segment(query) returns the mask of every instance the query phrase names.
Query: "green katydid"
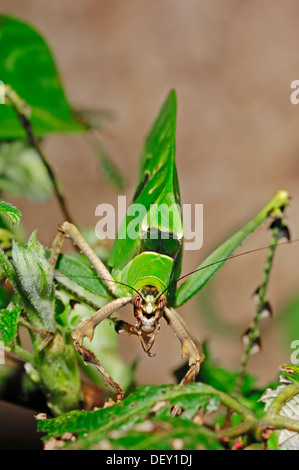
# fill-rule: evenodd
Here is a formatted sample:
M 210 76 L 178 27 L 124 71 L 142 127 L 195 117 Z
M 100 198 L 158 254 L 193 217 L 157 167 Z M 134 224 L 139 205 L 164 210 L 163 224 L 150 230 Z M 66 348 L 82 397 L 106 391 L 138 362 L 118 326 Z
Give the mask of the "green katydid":
M 113 387 L 116 392 L 118 401 L 124 397 L 124 393 L 120 386 L 113 380 L 94 354 L 82 343 L 85 337 L 92 340 L 96 326 L 115 312 L 129 303 L 133 304 L 136 321 L 135 325 L 118 320 L 117 331 L 123 330 L 138 337 L 145 352 L 151 357 L 151 349 L 157 337 L 160 326 L 159 319 L 164 318 L 180 341 L 182 349 L 182 357 L 189 356 L 189 368 L 181 383 L 186 384 L 190 381 L 194 380 L 199 371 L 203 356 L 200 346 L 175 308 L 179 307 L 199 291 L 224 263 L 228 259 L 239 255 L 232 255 L 237 247 L 268 217 L 281 218 L 283 211 L 289 200 L 288 191 L 280 190 L 274 197 L 252 220 L 217 249 L 193 272 L 180 277 L 183 251 L 183 225 L 180 210 L 180 198 L 175 158 L 176 94 L 172 90 L 166 100 L 152 129 L 147 138 L 141 159 L 141 169 L 140 180 L 132 202 L 144 206 L 147 212 L 139 223 L 136 237 L 136 226 L 132 224 L 133 215 L 128 212 L 120 228 L 112 250 L 107 268 L 88 245 L 76 227 L 68 222 L 62 224 L 53 243 L 50 264 L 64 274 L 63 262 L 57 261 L 64 238 L 70 238 L 87 257 L 98 277 L 98 281 L 110 297 L 110 301 L 77 327 L 72 336 L 75 348 L 82 356 L 85 363 L 92 363 L 102 374 L 106 383 Z M 165 203 L 167 208 L 172 208 L 172 217 L 167 219 L 162 212 L 155 212 L 152 208 Z M 187 278 L 177 289 L 177 280 Z M 80 284 L 80 279 L 74 275 L 74 279 Z

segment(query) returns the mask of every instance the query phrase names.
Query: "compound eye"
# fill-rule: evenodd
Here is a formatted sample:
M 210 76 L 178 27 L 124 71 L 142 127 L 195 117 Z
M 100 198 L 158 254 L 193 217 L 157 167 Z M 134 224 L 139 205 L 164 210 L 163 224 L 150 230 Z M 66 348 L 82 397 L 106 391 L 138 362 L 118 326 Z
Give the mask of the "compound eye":
M 158 297 L 155 302 L 155 304 L 156 302 L 159 309 L 163 309 L 166 305 L 166 298 L 163 294 L 162 296 Z
M 142 300 L 140 296 L 138 294 L 135 298 L 135 299 L 134 303 L 137 308 L 141 307 Z

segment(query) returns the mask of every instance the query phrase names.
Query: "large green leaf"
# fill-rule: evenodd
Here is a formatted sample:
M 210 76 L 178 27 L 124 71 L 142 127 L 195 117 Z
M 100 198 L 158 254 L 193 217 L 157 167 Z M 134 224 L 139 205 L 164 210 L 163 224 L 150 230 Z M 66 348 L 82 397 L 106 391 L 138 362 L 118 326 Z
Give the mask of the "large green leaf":
M 21 211 L 11 204 L 7 203 L 3 201 L 0 201 L 0 213 L 3 213 L 8 216 L 13 224 L 17 224 L 20 222 L 21 216 Z
M 281 211 L 289 203 L 289 196 L 288 192 L 284 190 L 279 190 L 273 198 L 248 224 L 243 227 L 219 247 L 198 267 L 196 272 L 189 276 L 187 280 L 180 286 L 175 295 L 175 306 L 177 307 L 182 305 L 201 289 L 208 281 L 220 268 L 228 257 L 232 256 L 234 252 L 253 231 L 264 222 L 267 217 L 272 216 L 281 215 Z
M 50 49 L 45 41 L 36 30 L 29 25 L 15 18 L 0 15 L 0 49 L 1 53 L 0 72 L 1 81 L 11 86 L 28 104 L 32 110 L 31 119 L 36 135 L 40 136 L 53 132 L 66 132 L 83 131 L 85 127 L 74 116 L 66 98 Z M 0 139 L 17 139 L 26 137 L 25 132 L 11 107 L 4 105 L 0 105 L 1 124 L 0 129 Z
M 109 441 L 112 448 L 117 449 L 121 448 L 130 449 L 169 449 L 173 444 L 173 439 L 177 438 L 182 440 L 184 449 L 209 448 L 221 448 L 217 441 L 213 432 L 192 422 L 192 419 L 200 408 L 203 412 L 209 409 L 210 404 L 215 410 L 215 404 L 219 402 L 217 391 L 213 388 L 200 383 L 190 384 L 184 387 L 178 386 L 142 386 L 120 403 L 111 407 L 91 412 L 83 411 L 74 411 L 54 419 L 40 420 L 38 424 L 38 430 L 47 433 L 46 438 L 63 436 L 66 432 L 75 434 L 76 438 L 73 443 L 63 441 L 59 443 L 70 449 L 97 449 Z M 170 409 L 175 403 L 185 410 L 182 417 L 171 418 Z

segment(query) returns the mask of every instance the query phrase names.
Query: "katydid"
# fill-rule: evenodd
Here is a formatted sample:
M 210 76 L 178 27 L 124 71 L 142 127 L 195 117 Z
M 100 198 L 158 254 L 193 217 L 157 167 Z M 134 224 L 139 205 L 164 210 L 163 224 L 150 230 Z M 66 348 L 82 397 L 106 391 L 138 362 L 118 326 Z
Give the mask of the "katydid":
M 157 338 L 160 327 L 160 321 L 163 317 L 181 342 L 182 357 L 188 356 L 190 367 L 180 383 L 185 384 L 195 379 L 204 357 L 200 346 L 175 308 L 179 307 L 199 291 L 223 264 L 228 259 L 239 255 L 233 255 L 236 248 L 268 217 L 282 220 L 284 208 L 288 204 L 289 198 L 287 191 L 281 190 L 274 197 L 255 217 L 211 254 L 200 267 L 180 278 L 183 249 L 183 226 L 180 209 L 180 198 L 175 159 L 176 95 L 172 90 L 166 100 L 152 129 L 147 138 L 141 159 L 140 181 L 132 201 L 145 207 L 145 214 L 136 227 L 134 223 L 133 214 L 128 211 L 115 240 L 107 268 L 99 259 L 84 239 L 77 228 L 67 221 L 61 225 L 53 243 L 50 263 L 55 268 L 64 238 L 70 238 L 89 260 L 103 287 L 111 296 L 112 300 L 77 327 L 72 336 L 75 349 L 83 357 L 85 364 L 92 363 L 104 377 L 104 381 L 115 390 L 119 402 L 124 396 L 124 392 L 104 368 L 94 353 L 89 350 L 83 343 L 85 336 L 91 341 L 98 324 L 129 303 L 133 305 L 136 322 L 132 324 L 118 320 L 117 331 L 124 331 L 139 338 L 144 351 L 150 356 L 152 347 Z M 171 211 L 171 217 L 162 211 L 157 211 L 156 207 L 163 204 Z M 177 280 L 188 277 L 178 289 Z

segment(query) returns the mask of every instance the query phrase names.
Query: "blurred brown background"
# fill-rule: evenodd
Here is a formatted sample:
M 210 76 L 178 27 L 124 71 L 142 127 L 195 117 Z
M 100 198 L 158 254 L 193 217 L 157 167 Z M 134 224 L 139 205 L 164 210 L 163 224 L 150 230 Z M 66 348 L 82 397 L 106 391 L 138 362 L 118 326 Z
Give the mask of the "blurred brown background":
M 299 218 L 299 107 L 290 103 L 290 82 L 299 78 L 298 29 L 299 5 L 297 1 L 257 0 L 250 1 L 182 0 L 109 0 L 44 1 L 40 0 L 1 0 L 1 12 L 26 20 L 36 27 L 47 40 L 54 55 L 70 101 L 77 107 L 114 110 L 116 119 L 104 134 L 105 142 L 113 158 L 126 175 L 129 183 L 125 193 L 129 200 L 134 192 L 139 170 L 139 157 L 144 139 L 164 99 L 171 88 L 176 88 L 178 99 L 177 143 L 177 160 L 182 202 L 204 204 L 204 244 L 200 252 L 186 252 L 183 273 L 195 268 L 210 251 L 258 212 L 278 189 L 288 189 L 293 199 L 287 215 L 293 239 L 298 236 Z M 238 367 L 243 348 L 240 338 L 255 312 L 251 295 L 261 279 L 265 253 L 258 253 L 229 262 L 213 280 L 214 305 L 222 321 L 231 323 L 233 335 L 221 335 L 221 328 L 209 324 L 198 297 L 180 309 L 199 341 L 208 339 L 212 351 L 221 364 L 231 368 Z M 100 174 L 96 160 L 80 136 L 52 136 L 44 145 L 63 184 L 71 210 L 81 226 L 95 226 L 94 210 L 102 202 L 117 203 L 117 194 Z M 127 360 L 140 359 L 137 375 L 138 383 L 160 383 L 173 381 L 171 371 L 181 364 L 179 343 L 165 324 L 155 345 L 156 358 L 150 359 L 144 355 L 134 338 L 122 338 L 122 350 Z M 298 244 L 280 248 L 275 263 L 269 295 L 275 314 L 298 288 Z M 264 383 L 277 375 L 279 365 L 289 361 L 290 351 L 282 342 L 279 329 L 269 320 L 263 323 L 263 351 L 251 359 L 249 369 Z M 23 220 L 29 233 L 38 226 L 39 241 L 50 245 L 62 217 L 54 198 L 50 204 L 37 206 L 18 200 L 14 201 L 23 212 Z M 268 245 L 269 233 L 261 228 L 243 245 L 243 250 Z M 15 436 L 19 431 L 13 425 L 5 434 Z M 8 408 L 2 403 L 0 415 L 4 421 Z M 9 415 L 19 417 L 21 412 L 9 408 Z M 35 425 L 29 412 L 27 421 L 34 431 Z

